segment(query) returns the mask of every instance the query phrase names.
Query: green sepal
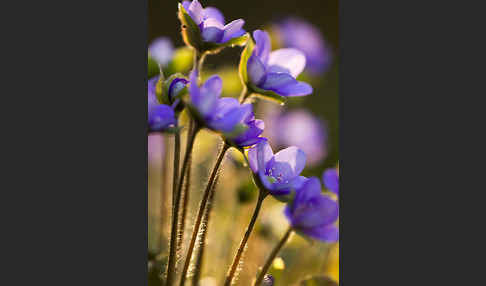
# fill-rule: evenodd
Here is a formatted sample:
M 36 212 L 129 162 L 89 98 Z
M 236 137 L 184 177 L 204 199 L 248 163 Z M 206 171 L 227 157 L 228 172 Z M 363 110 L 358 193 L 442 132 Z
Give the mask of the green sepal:
M 188 90 L 187 86 L 183 89 L 177 94 L 176 94 L 174 99 L 171 100 L 169 97 L 169 89 L 172 82 L 174 80 L 177 78 L 183 78 L 187 80 L 185 76 L 179 73 L 177 73 L 172 75 L 164 81 L 160 77 L 156 85 L 156 95 L 157 99 L 160 103 L 172 106 L 175 99 L 182 99 L 188 94 Z M 181 112 L 184 107 L 184 104 L 180 104 L 176 107 L 175 112 L 177 113 Z
M 326 276 L 315 276 L 311 277 L 301 281 L 299 285 L 302 286 L 338 286 L 338 283 Z
M 188 46 L 192 47 L 198 51 L 202 51 L 203 45 L 203 41 L 199 27 L 192 19 L 181 3 L 179 3 L 178 8 L 179 9 L 178 13 L 178 17 L 181 22 L 182 36 L 184 41 Z
M 239 74 L 241 81 L 243 85 L 248 85 L 249 81 L 247 71 L 247 64 L 250 57 L 254 49 L 255 44 L 252 38 L 250 36 L 243 51 L 242 52 L 240 59 L 239 68 Z
M 248 40 L 250 38 L 248 33 L 247 33 L 242 36 L 234 38 L 224 43 L 220 43 L 204 42 L 203 44 L 202 53 L 209 54 L 215 54 L 219 52 L 223 49 L 227 47 L 244 46 Z
M 248 87 L 249 91 L 250 91 L 254 94 L 252 95 L 268 100 L 273 101 L 277 103 L 282 105 L 286 104 L 287 100 L 287 97 L 282 96 L 273 91 L 261 89 L 257 87 L 252 84 L 249 84 Z

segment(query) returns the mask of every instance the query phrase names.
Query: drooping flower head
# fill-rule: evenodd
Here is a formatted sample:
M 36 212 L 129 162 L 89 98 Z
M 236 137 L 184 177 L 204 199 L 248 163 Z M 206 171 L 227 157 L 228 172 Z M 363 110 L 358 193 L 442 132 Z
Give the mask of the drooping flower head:
M 276 50 L 271 52 L 271 42 L 268 33 L 257 29 L 253 34 L 255 41 L 255 45 L 251 55 L 247 63 L 247 69 L 248 79 L 251 85 L 259 89 L 268 91 L 272 91 L 281 96 L 287 97 L 296 96 L 302 96 L 310 94 L 314 91 L 311 86 L 304 82 L 297 81 L 296 77 L 304 70 L 306 63 L 305 55 L 300 51 L 296 49 L 290 48 Z
M 293 17 L 291 18 L 286 18 L 272 26 L 272 31 L 276 32 L 276 37 L 281 43 L 282 47 L 289 48 L 295 48 L 303 52 L 307 60 L 306 70 L 315 75 L 322 73 L 328 70 L 332 60 L 331 52 L 324 39 L 322 34 L 317 27 L 302 19 Z
M 160 37 L 155 39 L 154 39 L 151 43 L 148 48 L 150 55 L 157 63 L 163 66 L 166 66 L 171 60 L 173 56 L 174 52 L 174 48 L 172 43 L 170 39 L 165 37 Z
M 222 85 L 222 81 L 220 77 L 216 75 L 212 76 L 204 83 L 198 87 L 197 80 L 198 75 L 196 70 L 191 72 L 189 88 L 191 108 L 200 124 L 214 131 L 223 133 L 224 137 L 238 147 L 246 147 L 255 144 L 260 140 L 259 136 L 263 131 L 264 126 L 262 120 L 255 120 L 251 104 L 245 104 L 241 105 L 235 98 L 225 97 L 221 98 Z
M 291 111 L 284 112 L 280 112 L 280 108 L 274 111 L 275 104 L 269 107 L 268 117 L 264 118 L 267 123 L 268 129 L 266 135 L 275 146 L 296 146 L 304 151 L 308 155 L 307 162 L 307 166 L 314 166 L 320 163 L 327 155 L 327 129 L 324 123 L 318 118 L 308 111 L 303 109 L 295 109 Z
M 302 187 L 297 190 L 294 200 L 287 205 L 284 212 L 292 227 L 297 232 L 325 242 L 337 242 L 339 235 L 338 228 L 336 224 L 339 214 L 339 208 L 337 202 L 328 196 L 321 193 L 321 186 L 318 178 L 313 177 L 307 180 Z
M 193 0 L 192 2 L 188 1 L 184 1 L 181 3 L 193 21 L 199 28 L 203 41 L 220 44 L 225 43 L 234 38 L 240 37 L 246 33 L 242 28 L 245 22 L 241 19 L 235 20 L 225 25 L 225 20 L 223 15 L 217 8 L 211 7 L 203 8 L 198 0 Z
M 177 124 L 177 120 L 175 116 L 175 113 L 171 106 L 159 103 L 156 96 L 155 87 L 158 78 L 153 78 L 148 81 L 148 120 L 149 132 L 153 132 L 166 131 L 173 127 Z
M 298 148 L 294 146 L 284 149 L 274 155 L 272 149 L 267 140 L 263 140 L 248 150 L 248 156 L 249 164 L 258 185 L 279 200 L 284 202 L 292 199 L 296 189 L 300 188 L 307 179 L 300 175 L 305 166 L 306 156 L 304 152 Z
M 336 168 L 329 168 L 324 171 L 322 177 L 323 183 L 326 188 L 327 189 L 337 195 L 339 195 L 339 178 L 338 169 Z

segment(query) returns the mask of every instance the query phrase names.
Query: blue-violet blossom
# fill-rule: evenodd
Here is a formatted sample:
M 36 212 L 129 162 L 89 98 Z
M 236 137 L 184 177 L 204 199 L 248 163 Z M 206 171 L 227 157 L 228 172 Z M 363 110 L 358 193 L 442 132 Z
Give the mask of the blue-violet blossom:
M 339 235 L 338 228 L 336 224 L 339 214 L 339 208 L 337 202 L 328 196 L 321 193 L 321 186 L 319 180 L 314 177 L 307 180 L 301 188 L 297 190 L 294 200 L 286 206 L 284 212 L 292 227 L 296 232 L 301 233 L 313 238 L 326 242 L 337 242 Z
M 234 38 L 239 37 L 245 34 L 245 32 L 242 28 L 245 22 L 241 19 L 235 20 L 225 25 L 225 20 L 223 15 L 217 8 L 211 7 L 203 8 L 201 4 L 196 0 L 191 1 L 183 1 L 182 4 L 184 8 L 195 23 L 200 29 L 202 38 L 205 42 L 224 43 Z
M 297 81 L 296 77 L 304 70 L 306 63 L 305 55 L 300 51 L 292 48 L 280 49 L 271 52 L 271 42 L 268 33 L 257 29 L 253 34 L 255 41 L 255 46 L 251 55 L 247 63 L 247 72 L 250 83 L 258 88 L 275 92 L 279 95 L 288 97 L 293 96 L 302 96 L 310 94 L 314 91 L 311 86 L 304 82 Z
M 254 144 L 253 142 L 258 141 L 258 136 L 263 132 L 263 122 L 255 120 L 253 114 L 251 104 L 246 104 L 240 105 L 238 101 L 234 98 L 226 97 L 221 98 L 222 86 L 222 81 L 220 77 L 216 75 L 212 76 L 204 83 L 199 87 L 197 83 L 198 74 L 195 69 L 190 75 L 189 91 L 190 95 L 190 103 L 191 109 L 195 114 L 200 124 L 214 131 L 223 133 L 227 138 L 239 146 L 242 147 Z
M 284 202 L 291 200 L 294 194 L 295 190 L 301 187 L 308 178 L 299 175 L 305 168 L 306 156 L 304 152 L 295 146 L 289 147 L 280 151 L 274 155 L 272 149 L 267 140 L 262 140 L 248 151 L 248 158 L 250 167 L 254 174 L 254 177 L 258 184 L 277 199 Z
M 148 81 L 148 124 L 150 132 L 165 131 L 177 124 L 175 113 L 171 106 L 159 103 L 156 97 L 155 86 L 158 79 L 155 77 Z
M 336 168 L 329 168 L 324 171 L 322 177 L 323 183 L 326 188 L 327 189 L 337 195 L 339 194 L 339 178 L 338 169 Z

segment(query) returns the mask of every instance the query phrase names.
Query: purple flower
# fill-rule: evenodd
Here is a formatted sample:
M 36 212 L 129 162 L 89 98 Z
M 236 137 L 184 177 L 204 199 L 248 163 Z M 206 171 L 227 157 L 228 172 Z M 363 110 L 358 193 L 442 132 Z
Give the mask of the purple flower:
M 253 118 L 252 108 L 251 104 L 240 105 L 236 99 L 227 97 L 220 98 L 222 87 L 222 81 L 220 77 L 216 75 L 212 76 L 204 83 L 199 87 L 197 84 L 198 75 L 196 70 L 191 72 L 190 79 L 189 90 L 191 103 L 191 109 L 194 113 L 200 124 L 214 131 L 223 133 L 231 139 L 237 138 L 239 143 L 246 143 L 254 137 L 250 130 L 245 125 L 246 121 L 251 122 Z
M 265 117 L 266 122 L 269 127 L 267 137 L 277 146 L 296 146 L 304 151 L 308 155 L 307 164 L 309 166 L 314 166 L 320 163 L 327 155 L 327 135 L 326 128 L 323 122 L 317 118 L 311 113 L 304 109 L 297 109 L 285 113 L 275 112 L 273 116 Z M 271 111 L 266 114 L 271 114 Z M 271 108 L 276 105 L 272 105 Z
M 259 137 L 262 132 L 263 132 L 264 128 L 264 121 L 257 119 L 255 119 L 253 111 L 249 111 L 242 120 L 242 124 L 246 125 L 246 130 L 231 140 L 235 145 L 241 148 L 251 146 L 256 144 L 262 140 L 265 138 Z M 241 106 L 245 106 L 249 105 L 251 104 L 245 104 Z
M 172 43 L 170 39 L 165 37 L 161 37 L 154 39 L 149 46 L 148 49 L 152 58 L 159 64 L 163 66 L 166 66 L 171 60 L 174 52 L 174 48 Z
M 339 208 L 337 202 L 325 195 L 321 193 L 321 186 L 319 180 L 315 177 L 307 180 L 300 189 L 297 190 L 294 200 L 287 205 L 284 212 L 294 230 L 298 232 L 319 240 L 327 242 L 336 242 L 339 236 L 339 232 L 336 223 L 338 218 Z
M 256 87 L 268 91 L 273 91 L 279 95 L 288 97 L 293 96 L 304 96 L 312 93 L 313 89 L 308 83 L 296 81 L 296 78 L 303 70 L 306 64 L 306 59 L 304 54 L 298 50 L 289 48 L 276 50 L 271 52 L 271 45 L 270 38 L 267 32 L 259 30 L 255 30 L 253 34 L 255 41 L 255 46 L 252 53 L 247 63 L 247 68 L 248 78 L 251 84 Z
M 219 44 L 224 43 L 234 38 L 239 37 L 245 34 L 245 32 L 242 28 L 244 24 L 244 20 L 240 19 L 231 22 L 225 25 L 225 20 L 223 15 L 217 8 L 211 7 L 203 8 L 201 4 L 196 0 L 191 1 L 183 1 L 182 4 L 184 8 L 192 19 L 196 25 L 198 25 L 201 32 L 202 39 L 206 42 L 219 43 Z
M 248 151 L 249 165 L 254 174 L 254 177 L 258 185 L 279 200 L 284 201 L 288 201 L 292 198 L 294 191 L 302 186 L 307 179 L 300 175 L 305 166 L 306 158 L 305 153 L 301 150 L 294 146 L 282 150 L 274 155 L 271 147 L 266 140 L 262 140 Z
M 324 186 L 330 191 L 336 194 L 337 196 L 339 193 L 339 176 L 337 168 L 329 168 L 323 172 L 322 178 Z
M 157 81 L 157 78 L 153 78 L 148 81 L 148 120 L 149 132 L 166 131 L 177 124 L 174 110 L 170 106 L 163 104 L 159 103 L 156 97 L 155 89 L 155 85 Z
M 314 74 L 319 74 L 325 72 L 329 67 L 331 63 L 331 52 L 323 38 L 322 34 L 315 26 L 304 20 L 297 18 L 287 18 L 273 26 L 277 34 L 277 38 L 281 40 L 284 47 L 289 48 L 295 48 L 302 51 L 304 53 L 307 60 L 307 67 L 308 71 Z

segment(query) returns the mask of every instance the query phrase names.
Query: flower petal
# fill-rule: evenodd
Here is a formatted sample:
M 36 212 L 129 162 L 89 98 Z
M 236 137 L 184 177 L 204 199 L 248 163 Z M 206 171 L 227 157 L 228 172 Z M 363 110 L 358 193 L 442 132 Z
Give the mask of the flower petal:
M 225 22 L 225 20 L 223 15 L 220 11 L 220 10 L 214 7 L 209 6 L 205 8 L 203 13 L 204 15 L 204 20 L 211 18 L 218 20 L 223 26 Z
M 268 61 L 268 65 L 275 65 L 280 66 L 290 71 L 290 74 L 295 78 L 304 70 L 306 63 L 306 58 L 304 54 L 299 50 L 290 48 L 281 49 L 274 51 L 270 53 Z
M 263 89 L 276 91 L 277 92 L 285 87 L 290 85 L 294 85 L 298 83 L 290 74 L 286 73 L 268 73 L 266 76 L 265 81 L 260 85 Z
M 318 196 L 313 198 L 308 201 L 304 202 L 294 202 L 295 205 L 293 209 L 292 216 L 292 224 L 295 228 L 302 229 L 306 229 L 334 223 L 338 219 L 339 209 L 337 202 L 327 196 L 321 194 Z
M 266 73 L 264 64 L 261 61 L 261 60 L 256 56 L 254 52 L 251 57 L 249 59 L 247 65 L 247 69 L 248 77 L 251 83 L 258 86 L 259 85 L 264 81 L 265 73 Z
M 285 86 L 281 86 L 275 89 L 276 92 L 283 96 L 291 97 L 294 96 L 304 96 L 312 93 L 313 92 L 313 88 L 308 84 L 304 82 L 297 82 Z
M 339 239 L 339 230 L 337 226 L 333 224 L 329 225 L 325 225 L 313 228 L 305 229 L 300 229 L 299 231 L 309 236 L 319 240 L 322 241 L 330 243 L 337 242 Z
M 176 120 L 174 111 L 170 106 L 163 104 L 151 107 L 148 112 L 148 121 L 149 129 L 153 131 L 162 131 L 166 129 L 170 126 L 176 124 Z
M 191 4 L 189 6 L 187 11 L 193 20 L 196 24 L 196 25 L 200 25 L 201 24 L 203 20 L 204 12 L 202 5 L 197 1 L 199 0 L 193 0 Z
M 218 19 L 211 18 L 209 19 L 208 19 L 203 22 L 202 35 L 203 39 L 207 42 L 213 42 L 217 43 L 221 41 L 224 35 L 224 25 L 217 20 Z
M 243 19 L 237 19 L 239 20 L 235 20 L 224 26 L 224 35 L 222 41 L 223 43 L 231 39 L 232 37 L 232 35 L 241 30 L 245 22 Z
M 155 76 L 148 80 L 148 107 L 149 109 L 152 107 L 160 104 L 157 99 L 156 96 L 156 84 L 159 78 L 159 76 Z
M 257 143 L 263 139 L 259 137 L 258 136 L 263 132 L 264 128 L 264 122 L 261 120 L 253 120 L 247 124 L 248 128 L 244 133 L 240 135 L 233 139 L 234 143 L 241 147 L 245 147 L 253 145 Z
M 241 108 L 238 102 L 235 98 L 220 98 L 218 102 L 215 112 L 209 121 L 210 127 L 217 131 L 221 131 L 227 133 L 232 132 L 238 123 L 240 123 L 247 112 L 246 108 Z
M 264 64 L 267 64 L 271 48 L 271 41 L 269 36 L 267 32 L 260 30 L 256 30 L 253 32 L 253 36 L 255 40 L 255 45 L 254 52 L 261 60 Z
M 267 140 L 262 140 L 248 151 L 248 158 L 250 167 L 254 173 L 258 173 L 261 169 L 264 173 L 266 164 L 273 158 L 273 153 L 272 149 Z
M 305 167 L 306 158 L 306 154 L 300 149 L 294 146 L 282 150 L 275 154 L 274 158 L 275 158 L 276 163 L 284 163 L 289 165 L 290 171 L 285 178 L 290 179 L 298 175 L 302 172 Z
M 327 189 L 336 194 L 339 194 L 339 177 L 336 169 L 335 168 L 326 169 L 323 173 L 322 179 L 324 184 Z

